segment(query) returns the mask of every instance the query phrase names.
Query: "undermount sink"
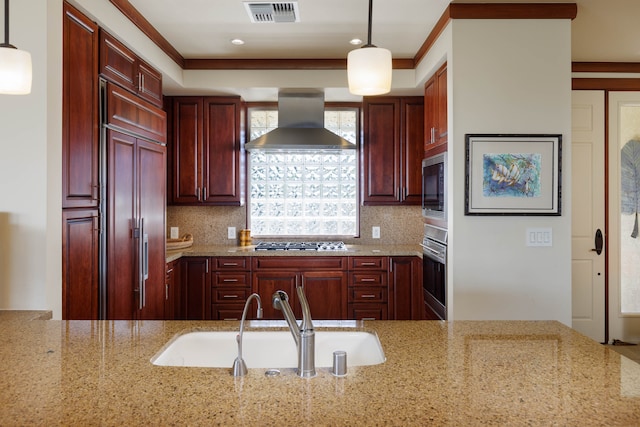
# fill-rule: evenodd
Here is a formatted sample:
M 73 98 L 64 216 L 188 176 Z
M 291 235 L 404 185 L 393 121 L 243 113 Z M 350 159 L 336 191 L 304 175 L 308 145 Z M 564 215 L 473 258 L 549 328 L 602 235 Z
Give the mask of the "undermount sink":
M 176 336 L 150 360 L 155 365 L 168 366 L 231 368 L 237 355 L 236 331 L 197 331 Z M 342 350 L 347 352 L 347 366 L 377 365 L 386 361 L 379 339 L 375 333 L 363 331 L 315 331 L 316 367 L 331 367 L 333 362 L 333 351 Z M 297 368 L 297 349 L 291 333 L 287 331 L 245 331 L 243 335 L 243 346 L 242 354 L 248 368 Z

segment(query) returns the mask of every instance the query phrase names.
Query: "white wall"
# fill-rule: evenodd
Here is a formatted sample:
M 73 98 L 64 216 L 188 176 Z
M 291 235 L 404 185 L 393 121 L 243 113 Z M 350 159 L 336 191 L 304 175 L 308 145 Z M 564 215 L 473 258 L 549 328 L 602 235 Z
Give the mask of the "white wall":
M 61 142 L 61 21 L 62 0 L 21 0 L 10 3 L 10 42 L 19 48 L 31 52 L 33 67 L 32 94 L 24 96 L 0 95 L 0 298 L 0 309 L 50 309 L 59 317 L 61 304 L 61 242 L 60 238 L 61 174 L 60 152 Z
M 450 200 L 454 206 L 449 215 L 450 238 L 449 267 L 450 296 L 454 298 L 449 316 L 454 319 L 514 319 L 531 320 L 554 319 L 571 326 L 571 197 L 570 183 L 571 81 L 570 20 L 453 20 L 452 25 L 452 51 L 448 59 L 449 87 L 449 118 Z M 464 216 L 465 138 L 466 133 L 555 133 L 563 135 L 562 156 L 562 215 L 558 217 L 508 216 Z M 529 227 L 551 227 L 553 231 L 553 247 L 525 247 L 525 230 Z

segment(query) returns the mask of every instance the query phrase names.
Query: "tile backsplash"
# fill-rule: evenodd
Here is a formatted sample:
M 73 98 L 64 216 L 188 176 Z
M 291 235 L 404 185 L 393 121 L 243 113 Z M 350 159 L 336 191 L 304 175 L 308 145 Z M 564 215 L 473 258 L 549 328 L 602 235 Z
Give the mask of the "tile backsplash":
M 195 245 L 227 245 L 234 246 L 238 244 L 237 239 L 227 239 L 227 227 L 235 227 L 237 231 L 246 228 L 246 207 L 208 206 L 167 206 L 167 237 L 171 227 L 179 227 L 180 236 L 189 233 L 193 235 Z M 422 241 L 423 229 L 423 222 L 420 206 L 360 206 L 360 226 L 361 234 L 359 238 L 343 239 L 347 244 L 385 244 L 389 245 L 404 244 L 417 244 Z M 373 239 L 370 234 L 373 226 L 380 226 L 380 239 Z

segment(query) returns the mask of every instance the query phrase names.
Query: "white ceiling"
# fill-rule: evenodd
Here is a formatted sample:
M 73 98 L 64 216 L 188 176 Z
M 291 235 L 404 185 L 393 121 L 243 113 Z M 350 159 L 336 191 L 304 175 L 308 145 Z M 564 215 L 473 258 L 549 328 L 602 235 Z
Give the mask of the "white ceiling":
M 242 0 L 130 0 L 131 4 L 186 58 L 342 58 L 353 48 L 348 41 L 355 37 L 367 40 L 368 0 L 298 0 L 300 23 L 251 23 Z M 637 22 L 640 12 L 640 0 L 547 0 L 546 3 L 578 3 L 578 14 L 572 25 L 572 60 L 577 61 L 604 61 L 635 62 L 640 60 L 640 27 Z M 394 58 L 413 58 L 450 0 L 374 0 L 372 43 L 391 50 Z M 535 0 L 453 0 L 462 3 L 531 3 Z M 229 41 L 234 38 L 242 38 L 247 44 L 235 47 Z

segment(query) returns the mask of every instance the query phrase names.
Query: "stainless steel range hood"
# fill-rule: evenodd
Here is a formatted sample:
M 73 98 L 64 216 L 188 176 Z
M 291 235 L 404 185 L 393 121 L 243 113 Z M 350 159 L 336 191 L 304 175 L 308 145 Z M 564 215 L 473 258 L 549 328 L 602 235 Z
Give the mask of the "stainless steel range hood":
M 356 145 L 324 128 L 324 93 L 318 90 L 306 89 L 281 89 L 278 95 L 278 117 L 279 127 L 245 144 L 246 151 L 257 150 L 320 150 L 355 149 Z

